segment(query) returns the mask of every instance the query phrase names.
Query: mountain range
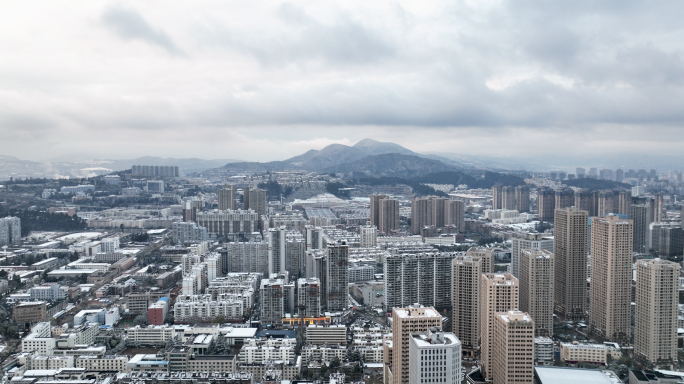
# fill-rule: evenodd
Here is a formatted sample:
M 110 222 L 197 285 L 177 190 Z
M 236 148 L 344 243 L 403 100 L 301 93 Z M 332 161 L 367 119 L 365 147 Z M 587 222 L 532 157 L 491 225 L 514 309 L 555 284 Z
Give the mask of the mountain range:
M 464 163 L 441 156 L 420 154 L 393 143 L 376 141 L 371 139 L 364 139 L 351 146 L 339 144 L 331 144 L 320 150 L 310 150 L 303 154 L 286 160 L 262 163 L 254 162 L 239 162 L 227 164 L 215 171 L 266 171 L 303 170 L 330 173 L 359 173 L 371 176 L 386 176 L 409 177 L 427 173 L 468 169 L 474 168 Z

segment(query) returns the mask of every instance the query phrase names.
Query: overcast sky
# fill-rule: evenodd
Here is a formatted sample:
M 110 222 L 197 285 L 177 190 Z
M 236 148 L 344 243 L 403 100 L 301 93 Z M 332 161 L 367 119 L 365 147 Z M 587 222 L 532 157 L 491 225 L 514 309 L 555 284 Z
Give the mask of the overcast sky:
M 0 153 L 29 160 L 66 159 L 72 156 L 127 158 L 149 155 L 172 157 L 230 158 L 259 161 L 282 159 L 335 142 L 350 145 L 365 137 L 395 142 L 415 151 L 520 155 L 613 152 L 681 153 L 684 148 L 684 3 L 680 1 L 577 0 L 561 2 L 545 0 L 393 1 L 182 1 L 107 2 L 89 1 L 59 1 L 5 2 L 0 17 Z

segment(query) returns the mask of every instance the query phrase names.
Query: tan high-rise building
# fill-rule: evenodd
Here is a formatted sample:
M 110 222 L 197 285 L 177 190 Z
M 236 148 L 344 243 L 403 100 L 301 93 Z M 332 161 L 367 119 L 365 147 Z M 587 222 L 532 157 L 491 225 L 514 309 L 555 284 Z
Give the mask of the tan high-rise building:
M 218 202 L 219 210 L 235 210 L 236 208 L 235 199 L 236 201 L 236 186 L 229 184 L 225 184 L 223 189 L 218 191 Z
M 537 203 L 538 217 L 540 221 L 547 222 L 551 222 L 554 220 L 555 198 L 555 192 L 550 189 L 539 189 L 537 196 Z
M 379 202 L 379 223 L 378 230 L 386 234 L 399 229 L 400 218 L 399 209 L 399 201 L 394 199 L 380 199 Z
M 494 384 L 532 384 L 534 380 L 534 352 L 535 322 L 529 314 L 515 310 L 499 313 L 494 316 L 493 329 L 494 327 L 493 337 L 496 348 L 494 348 L 491 375 Z
M 516 188 L 507 186 L 502 188 L 502 197 L 501 199 L 502 209 L 516 210 Z
M 430 327 L 436 327 L 441 328 L 442 322 L 442 316 L 433 307 L 418 307 L 410 306 L 406 308 L 394 308 L 392 311 L 392 334 L 393 344 L 391 371 L 392 372 L 393 384 L 409 384 L 409 339 L 412 333 L 425 333 L 429 331 Z
M 599 192 L 596 200 L 597 208 L 597 216 L 602 217 L 609 214 L 617 214 L 619 209 L 618 205 L 619 199 L 618 193 L 614 191 L 602 191 L 604 192 Z
M 445 223 L 445 205 L 449 200 L 445 198 L 433 198 L 432 201 L 432 224 L 436 227 L 444 227 Z
M 375 225 L 378 229 L 380 226 L 380 200 L 389 198 L 388 196 L 380 194 L 374 194 L 370 196 L 370 219 L 371 225 Z
M 490 380 L 492 376 L 493 351 L 498 348 L 494 341 L 494 321 L 497 313 L 510 311 L 519 307 L 519 283 L 517 278 L 510 274 L 504 274 L 482 273 L 480 280 L 480 342 L 481 346 L 480 355 L 483 375 Z
M 468 352 L 471 356 L 475 355 L 478 348 L 480 334 L 479 329 L 480 323 L 479 319 L 480 291 L 480 280 L 482 273 L 482 259 L 477 256 L 457 256 L 452 263 L 452 331 L 462 343 L 463 352 Z
M 596 193 L 589 191 L 582 191 L 578 192 L 575 192 L 575 198 L 574 207 L 583 210 L 587 211 L 590 217 L 596 216 L 595 209 L 595 201 Z
M 618 193 L 617 202 L 617 214 L 628 215 L 630 212 L 630 207 L 632 204 L 632 200 L 631 191 L 622 191 Z
M 495 258 L 493 249 L 489 249 L 480 247 L 472 247 L 467 250 L 466 255 L 473 257 L 479 257 L 481 260 L 481 273 L 494 273 L 494 260 Z
M 679 264 L 658 259 L 637 261 L 636 280 L 636 299 L 634 341 L 634 356 L 641 361 L 646 362 L 656 367 L 672 370 L 677 361 L 678 298 L 679 300 L 678 281 L 680 270 Z
M 649 204 L 642 204 L 636 205 L 630 205 L 629 217 L 633 222 L 633 252 L 646 253 L 648 250 L 648 240 L 650 221 Z
M 592 217 L 591 240 L 591 254 L 592 276 L 602 278 L 593 278 L 591 282 L 590 313 L 590 330 L 597 338 L 617 342 L 630 342 L 631 329 L 630 325 L 631 313 L 632 251 L 633 221 L 628 219 L 623 219 L 613 215 L 601 218 L 597 217 Z
M 465 232 L 465 203 L 461 200 L 448 200 L 445 204 L 445 225 L 453 225 L 457 227 L 459 232 Z
M 663 194 L 656 194 L 653 200 L 653 213 L 652 222 L 659 223 L 663 221 L 664 207 L 664 205 Z
M 575 208 L 556 209 L 554 224 L 554 292 L 555 310 L 559 316 L 572 321 L 583 321 L 585 316 L 587 277 L 587 246 L 588 224 L 588 212 Z
M 530 208 L 530 191 L 529 187 L 525 185 L 526 186 L 519 186 L 515 188 L 515 196 L 516 204 L 515 202 L 516 209 L 520 212 L 529 212 Z
M 545 250 L 521 250 L 520 259 L 520 310 L 527 313 L 534 319 L 535 329 L 535 336 L 553 337 L 553 330 L 554 290 L 554 254 Z
M 412 200 L 411 207 L 411 232 L 414 234 L 420 234 L 420 229 L 425 226 L 429 226 L 433 225 L 432 218 L 432 199 L 426 198 Z
M 267 212 L 266 191 L 255 187 L 244 187 L 243 190 L 243 205 L 245 210 L 251 209 L 257 213 L 260 217 L 266 214 Z
M 574 195 L 574 191 L 570 189 L 563 189 L 555 192 L 555 209 L 560 209 L 569 207 L 573 207 L 575 198 Z
M 497 184 L 492 187 L 492 209 L 502 209 L 502 201 L 503 185 L 499 184 Z

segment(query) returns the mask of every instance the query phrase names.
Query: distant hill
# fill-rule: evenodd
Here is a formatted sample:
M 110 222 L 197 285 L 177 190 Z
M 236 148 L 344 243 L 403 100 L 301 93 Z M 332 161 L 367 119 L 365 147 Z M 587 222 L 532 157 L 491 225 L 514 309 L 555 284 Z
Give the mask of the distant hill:
M 496 172 L 486 172 L 480 176 L 475 176 L 458 171 L 442 172 L 429 174 L 411 179 L 419 183 L 436 184 L 451 184 L 455 186 L 462 184 L 466 184 L 470 188 L 490 188 L 496 184 L 501 184 L 505 186 L 516 186 L 525 185 L 524 179 L 520 177 Z
M 601 180 L 590 178 L 580 178 L 582 179 L 568 180 L 562 181 L 563 185 L 591 190 L 596 190 L 621 189 L 625 190 L 627 189 L 631 189 L 631 185 L 624 183 L 606 180 Z
M 319 150 L 310 150 L 305 153 L 286 160 L 263 163 L 249 162 L 238 162 L 226 164 L 220 169 L 229 170 L 252 170 L 256 171 L 277 170 L 300 170 L 322 171 L 343 164 L 352 163 L 366 157 L 387 154 L 399 154 L 440 161 L 452 167 L 463 168 L 463 164 L 446 158 L 434 155 L 424 155 L 416 153 L 397 144 L 386 142 L 381 142 L 370 139 L 364 139 L 351 146 L 339 144 L 331 144 Z
M 331 167 L 324 169 L 324 173 L 343 173 L 376 177 L 386 176 L 395 177 L 410 178 L 426 174 L 438 172 L 454 171 L 456 168 L 436 160 L 425 159 L 417 156 L 394 153 L 369 156 L 364 157 L 356 161 Z

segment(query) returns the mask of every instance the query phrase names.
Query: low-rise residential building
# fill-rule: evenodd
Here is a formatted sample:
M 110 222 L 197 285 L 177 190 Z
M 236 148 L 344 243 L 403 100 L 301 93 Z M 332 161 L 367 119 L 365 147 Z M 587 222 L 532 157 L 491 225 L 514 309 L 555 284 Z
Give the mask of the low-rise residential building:
M 152 325 L 145 327 L 136 326 L 127 329 L 127 337 L 128 343 L 132 343 L 138 345 L 163 345 L 176 336 L 176 333 L 174 327 L 161 325 Z
M 46 301 L 34 301 L 32 302 L 23 302 L 16 305 L 13 309 L 13 316 L 16 322 L 21 325 L 26 324 L 33 324 L 41 321 L 45 319 L 46 315 Z
M 548 337 L 536 337 L 534 340 L 534 349 L 535 365 L 554 365 L 554 344 L 552 339 Z
M 107 356 L 87 355 L 77 356 L 75 363 L 75 367 L 80 368 L 84 368 L 88 371 L 115 371 L 122 372 L 126 371 L 129 358 L 126 356 Z
M 313 361 L 328 363 L 336 359 L 341 361 L 345 358 L 347 351 L 346 346 L 335 344 L 311 345 L 306 344 L 301 350 L 302 364 L 307 365 Z
M 126 370 L 130 372 L 145 372 L 164 371 L 168 371 L 168 362 L 166 358 L 162 357 L 152 354 L 137 354 L 130 359 L 126 364 Z
M 340 325 L 323 326 L 321 325 L 309 325 L 306 329 L 306 343 L 316 345 L 329 344 L 338 344 L 345 345 L 347 344 L 346 333 L 346 327 L 340 324 Z
M 31 355 L 27 357 L 26 364 L 27 368 L 31 370 L 57 370 L 63 368 L 74 368 L 74 356 L 55 356 L 35 355 Z
M 263 364 L 268 361 L 274 360 L 289 361 L 295 359 L 295 350 L 296 340 L 288 338 L 277 339 L 272 338 L 270 339 L 253 339 L 247 340 L 240 351 L 237 359 L 239 364 L 249 365 L 252 364 Z
M 66 291 L 61 288 L 59 284 L 51 283 L 53 284 L 45 284 L 38 286 L 30 288 L 29 291 L 32 300 L 60 300 L 66 298 Z
M 581 362 L 605 365 L 607 361 L 608 351 L 608 346 L 601 344 L 582 344 L 575 342 L 571 343 L 561 343 L 560 352 L 560 360 L 569 364 L 576 364 Z
M 242 319 L 245 312 L 245 308 L 244 301 L 236 299 L 230 295 L 219 295 L 213 298 L 211 294 L 205 295 L 184 295 L 178 296 L 174 305 L 174 316 L 175 322 L 194 322 L 211 321 L 217 317 L 222 316 L 227 320 Z
M 56 341 L 52 336 L 49 322 L 40 322 L 31 329 L 31 333 L 22 339 L 21 348 L 21 352 L 33 352 L 39 355 L 51 355 L 53 350 L 56 348 Z

